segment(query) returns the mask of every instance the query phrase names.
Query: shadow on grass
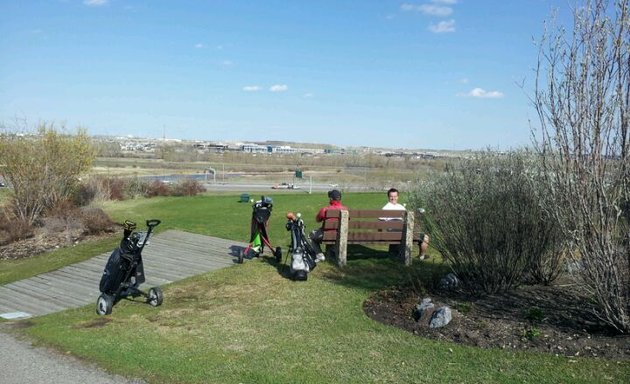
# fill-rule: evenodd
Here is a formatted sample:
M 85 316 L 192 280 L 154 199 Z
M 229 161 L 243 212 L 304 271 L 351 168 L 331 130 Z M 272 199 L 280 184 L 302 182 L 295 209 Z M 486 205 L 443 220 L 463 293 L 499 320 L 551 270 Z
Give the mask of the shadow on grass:
M 387 250 L 381 250 L 360 245 L 348 245 L 348 259 L 346 267 L 337 267 L 334 259 L 330 261 L 335 267 L 325 271 L 322 276 L 331 281 L 348 287 L 373 291 L 392 286 L 408 286 L 418 290 L 424 290 L 434 286 L 439 279 L 450 271 L 442 262 L 428 261 L 421 261 L 415 256 L 412 261 L 412 265 L 408 267 L 396 257 L 391 256 Z

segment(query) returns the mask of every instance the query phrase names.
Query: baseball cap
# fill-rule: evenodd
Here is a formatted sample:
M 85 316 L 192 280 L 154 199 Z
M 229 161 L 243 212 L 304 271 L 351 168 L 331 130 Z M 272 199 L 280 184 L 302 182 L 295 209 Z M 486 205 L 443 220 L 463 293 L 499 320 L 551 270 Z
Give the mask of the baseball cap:
M 329 199 L 336 200 L 338 201 L 341 200 L 341 192 L 335 189 L 334 189 L 330 191 L 329 190 L 328 195 Z

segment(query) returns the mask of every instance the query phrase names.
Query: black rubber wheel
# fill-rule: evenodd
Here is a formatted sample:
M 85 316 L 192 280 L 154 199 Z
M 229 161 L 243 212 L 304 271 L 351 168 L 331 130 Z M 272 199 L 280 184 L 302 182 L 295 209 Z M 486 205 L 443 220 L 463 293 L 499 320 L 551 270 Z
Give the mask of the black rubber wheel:
M 114 303 L 113 297 L 107 294 L 102 294 L 98 297 L 96 305 L 96 312 L 97 314 L 102 316 L 111 314 Z
M 276 262 L 280 263 L 282 259 L 282 252 L 281 247 L 276 247 L 274 254 Z
M 152 287 L 148 292 L 147 303 L 155 307 L 160 306 L 163 302 L 163 294 L 161 288 L 157 287 Z
M 241 251 L 243 252 L 239 252 L 238 258 L 238 262 L 239 264 L 243 264 L 244 260 L 244 255 L 245 251 Z

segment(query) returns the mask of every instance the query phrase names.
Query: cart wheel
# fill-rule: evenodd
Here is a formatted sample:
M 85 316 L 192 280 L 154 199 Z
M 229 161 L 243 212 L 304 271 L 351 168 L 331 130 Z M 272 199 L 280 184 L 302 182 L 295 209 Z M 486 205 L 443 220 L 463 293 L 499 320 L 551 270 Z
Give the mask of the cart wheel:
M 148 292 L 147 302 L 152 306 L 156 307 L 161 305 L 163 301 L 163 295 L 162 290 L 158 287 L 152 287 Z
M 280 263 L 282 259 L 282 252 L 281 247 L 276 247 L 274 254 L 276 262 Z
M 239 251 L 238 259 L 238 263 L 241 264 L 244 262 L 244 251 L 240 252 Z
M 107 294 L 102 294 L 98 297 L 96 305 L 96 313 L 99 315 L 107 315 L 111 314 L 113 306 L 113 301 L 114 303 L 113 297 Z

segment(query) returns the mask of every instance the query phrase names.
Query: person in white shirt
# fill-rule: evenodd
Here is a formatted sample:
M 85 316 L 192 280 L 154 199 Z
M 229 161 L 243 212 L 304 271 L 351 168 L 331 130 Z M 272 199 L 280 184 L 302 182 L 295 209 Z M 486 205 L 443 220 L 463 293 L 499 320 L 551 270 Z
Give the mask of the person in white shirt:
M 382 209 L 385 210 L 406 210 L 405 206 L 399 203 L 398 204 L 399 191 L 395 188 L 390 188 L 387 193 L 388 201 Z M 423 260 L 429 256 L 426 253 L 428 248 L 429 240 L 429 235 L 422 233 L 419 234 L 419 239 L 421 239 L 420 245 L 420 260 Z M 390 252 L 398 252 L 398 245 L 390 245 Z

